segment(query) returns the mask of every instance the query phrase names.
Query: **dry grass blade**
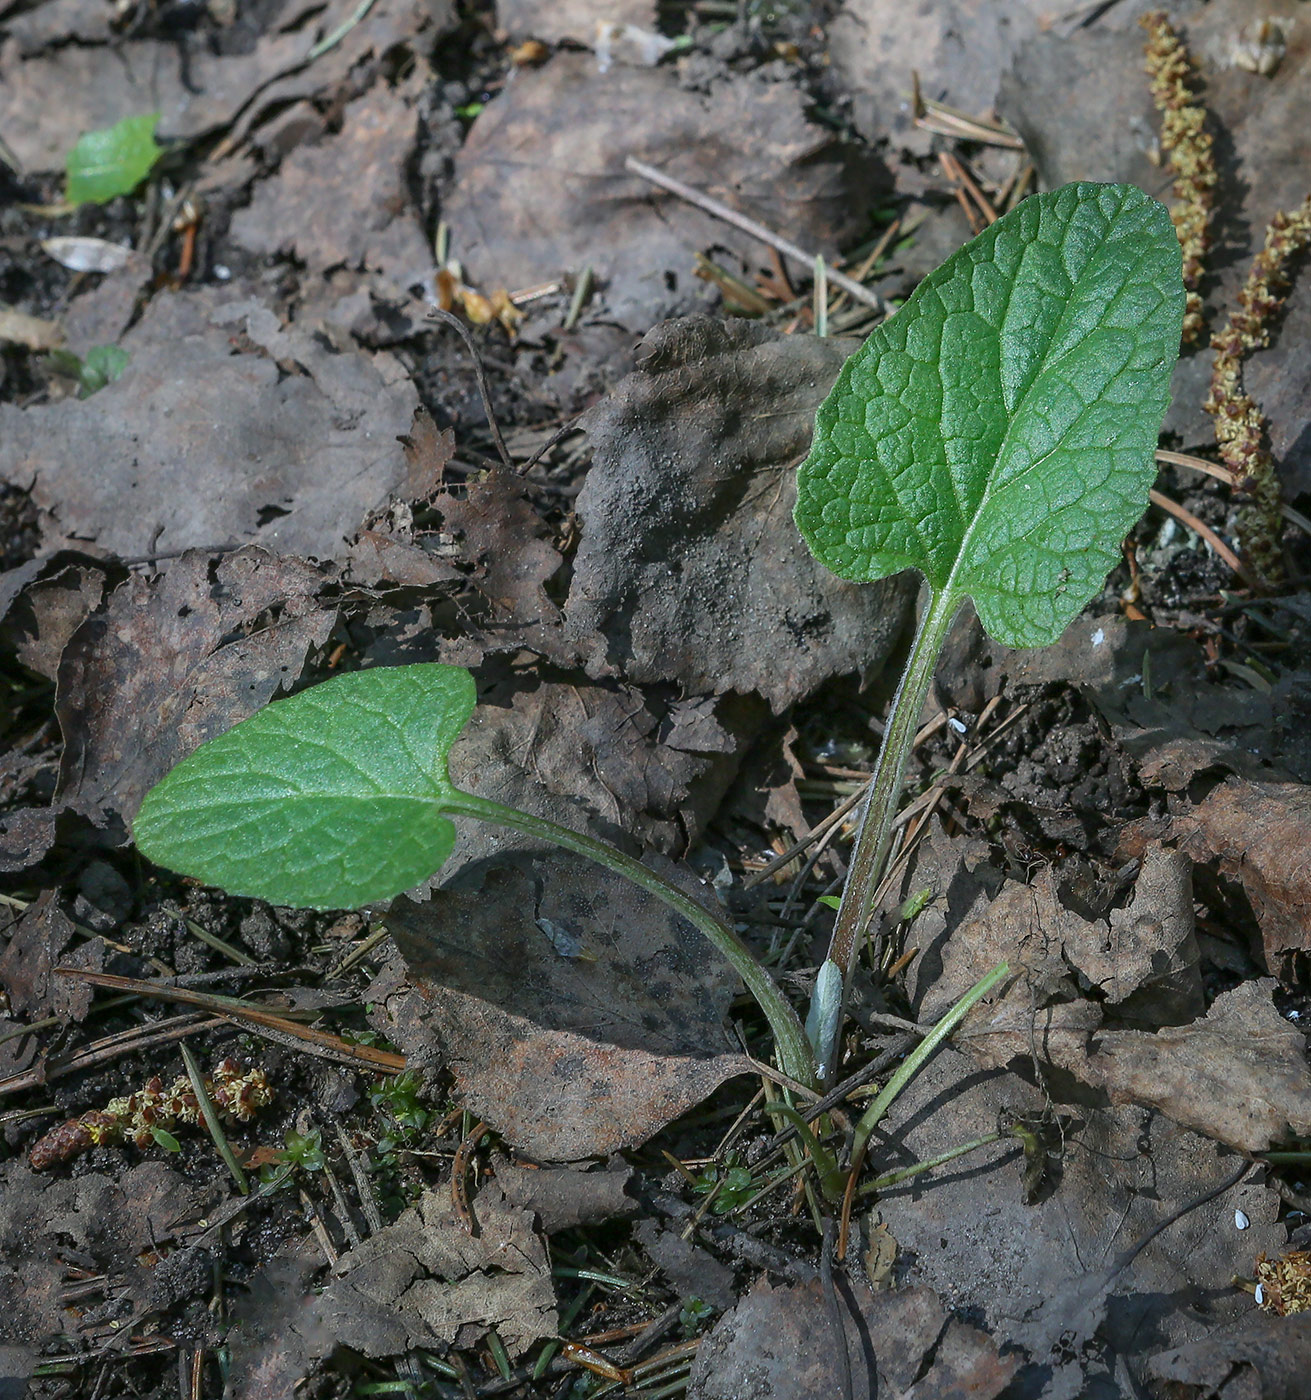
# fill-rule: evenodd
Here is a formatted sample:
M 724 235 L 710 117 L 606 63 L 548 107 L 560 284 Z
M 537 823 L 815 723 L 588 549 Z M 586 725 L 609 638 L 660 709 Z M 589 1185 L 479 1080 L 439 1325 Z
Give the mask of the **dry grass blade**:
M 1153 488 L 1149 493 L 1150 501 L 1179 521 L 1205 541 L 1211 548 L 1231 569 L 1238 576 L 1251 586 L 1256 586 L 1256 579 L 1235 553 L 1212 528 L 1184 507 Z
M 801 248 L 787 239 L 717 200 L 633 157 L 627 157 L 625 167 L 641 177 L 759 240 L 805 266 L 808 270 L 813 269 L 816 255 Z M 891 315 L 893 308 L 878 293 L 845 274 L 830 267 L 827 278 L 854 299 L 873 308 L 885 316 Z
M 61 967 L 56 969 L 59 974 L 89 982 L 93 985 L 198 1007 L 230 1021 L 243 1022 L 253 1027 L 270 1029 L 299 1042 L 312 1053 L 325 1053 L 333 1057 L 344 1057 L 350 1062 L 370 1064 L 385 1071 L 399 1073 L 407 1067 L 403 1056 L 365 1045 L 351 1043 L 338 1036 L 314 1029 L 232 998 L 120 976 L 81 969 Z
M 127 1031 L 119 1032 L 64 1055 L 48 1058 L 28 1070 L 12 1074 L 0 1081 L 0 1098 L 39 1087 L 44 1084 L 94 1067 L 124 1055 L 181 1039 L 187 1036 L 223 1025 L 228 1018 L 206 1018 L 194 1012 L 145 1027 L 134 1027 Z
M 1232 487 L 1237 486 L 1237 476 L 1226 467 L 1197 456 L 1158 448 L 1155 459 L 1160 463 L 1188 468 L 1210 476 Z M 1284 519 L 1311 535 L 1311 519 L 1285 503 L 1281 503 L 1280 512 Z

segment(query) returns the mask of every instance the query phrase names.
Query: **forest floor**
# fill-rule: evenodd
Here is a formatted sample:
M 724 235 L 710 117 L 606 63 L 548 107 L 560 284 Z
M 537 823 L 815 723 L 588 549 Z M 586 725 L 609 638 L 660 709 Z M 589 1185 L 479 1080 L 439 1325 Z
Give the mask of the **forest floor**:
M 1136 4 L 686 1 L 0 0 L 0 1397 L 676 1397 L 1303 1397 L 1311 1358 L 1311 1073 L 1301 1021 L 1311 1013 L 1311 535 L 1311 278 L 1302 278 L 1243 371 L 1282 474 L 1281 582 L 1255 578 L 1240 544 L 1241 491 L 1218 466 L 1205 335 L 1179 361 L 1155 499 L 1099 597 L 1049 649 L 1008 652 L 962 616 L 944 653 L 907 780 L 911 807 L 852 994 L 836 1095 L 811 1146 L 779 1113 L 766 1024 L 693 927 L 572 857 L 468 824 L 438 882 L 390 907 L 313 914 L 231 897 L 143 862 L 129 836 L 140 799 L 184 754 L 278 696 L 347 670 L 428 660 L 470 668 L 479 706 L 451 761 L 461 784 L 660 860 L 731 918 L 803 1009 L 826 941 L 916 598 L 903 581 L 859 588 L 822 576 L 791 522 L 794 469 L 843 358 L 937 263 L 1028 193 L 1076 179 L 1128 181 L 1170 201 Z M 1311 25 L 1245 0 L 1168 7 L 1192 54 L 1219 170 L 1202 302 L 1209 332 L 1224 326 L 1270 218 L 1311 190 Z M 131 193 L 69 207 L 64 162 L 81 134 L 156 112 L 162 155 Z M 852 1177 L 851 1125 L 891 1072 L 978 978 L 1003 959 L 1016 971 L 902 1090 Z M 227 1113 L 214 1135 L 187 1122 L 192 1069 Z M 797 259 L 716 216 L 720 204 L 803 249 Z M 632 157 L 709 198 L 683 198 L 628 167 Z M 861 286 L 816 286 L 815 253 Z

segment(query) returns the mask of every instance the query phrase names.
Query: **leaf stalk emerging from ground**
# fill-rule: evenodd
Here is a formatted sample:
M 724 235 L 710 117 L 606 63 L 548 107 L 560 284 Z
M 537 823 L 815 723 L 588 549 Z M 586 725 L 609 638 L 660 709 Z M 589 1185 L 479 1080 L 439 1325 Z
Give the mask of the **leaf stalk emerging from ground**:
M 887 722 L 820 986 L 849 978 L 888 853 L 896 809 L 919 717 L 950 622 L 968 598 L 992 638 L 1012 648 L 1050 645 L 1104 583 L 1126 532 L 1142 514 L 1155 474 L 1154 456 L 1180 340 L 1185 301 L 1179 244 L 1166 209 L 1133 186 L 1082 184 L 1029 198 L 965 246 L 927 277 L 896 316 L 875 330 L 845 366 L 818 414 L 813 446 L 799 473 L 796 521 L 816 558 L 841 577 L 868 582 L 916 567 L 929 588 L 910 658 Z M 831 1075 L 840 1018 L 826 1005 L 816 1048 L 823 1078 Z

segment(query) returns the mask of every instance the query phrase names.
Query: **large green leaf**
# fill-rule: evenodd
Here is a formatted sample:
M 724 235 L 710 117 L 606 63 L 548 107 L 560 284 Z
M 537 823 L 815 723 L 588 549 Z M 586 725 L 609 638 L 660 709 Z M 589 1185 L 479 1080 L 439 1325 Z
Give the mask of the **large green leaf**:
M 846 365 L 818 414 L 813 446 L 799 473 L 796 520 L 817 559 L 842 577 L 868 582 L 914 566 L 942 597 L 973 598 L 987 631 L 1009 646 L 1050 644 L 1103 584 L 1125 534 L 1144 510 L 1180 339 L 1184 301 L 1179 243 L 1166 209 L 1133 186 L 1081 183 L 1029 198 L 961 249 L 925 279 L 900 311 L 874 331 Z
M 148 859 L 236 893 L 297 907 L 346 908 L 388 898 L 428 878 L 451 854 L 456 828 L 443 812 L 455 792 L 446 770 L 450 747 L 469 719 L 475 704 L 474 680 L 462 667 L 427 664 L 351 672 L 271 705 L 194 751 L 147 794 L 134 824 L 135 843 Z

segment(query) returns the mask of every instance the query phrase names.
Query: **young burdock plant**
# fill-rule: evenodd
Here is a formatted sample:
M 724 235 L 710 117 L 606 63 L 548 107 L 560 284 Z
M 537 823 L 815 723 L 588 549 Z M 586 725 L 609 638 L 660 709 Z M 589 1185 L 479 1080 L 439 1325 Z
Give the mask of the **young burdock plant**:
M 927 583 L 920 620 L 870 783 L 826 961 L 821 967 L 809 1022 L 824 1079 L 831 1073 L 843 993 L 889 852 L 897 805 L 919 717 L 948 628 L 968 598 L 991 638 L 1012 648 L 1050 645 L 1105 582 L 1125 535 L 1145 509 L 1180 339 L 1185 300 L 1178 240 L 1166 209 L 1133 186 L 1079 183 L 1027 199 L 930 274 L 896 315 L 874 331 L 844 367 L 818 414 L 812 449 L 799 471 L 795 519 L 813 554 L 836 575 L 868 582 L 914 567 Z
M 769 1022 L 780 1068 L 809 1087 L 832 1075 L 843 993 L 886 857 L 914 730 L 948 626 L 968 597 L 993 638 L 1014 647 L 1050 644 L 1104 582 L 1125 534 L 1145 508 L 1183 313 L 1180 247 L 1165 209 L 1133 187 L 1083 184 L 1032 197 L 948 259 L 851 358 L 818 414 L 814 445 L 799 474 L 796 520 L 816 557 L 843 578 L 868 581 L 917 567 L 928 582 L 926 601 L 871 783 L 829 953 L 821 971 L 807 1027 L 732 928 L 664 877 L 595 837 L 460 790 L 449 781 L 447 754 L 475 708 L 474 682 L 466 670 L 437 664 L 382 668 L 340 676 L 267 708 L 196 750 L 148 794 L 134 823 L 136 842 L 147 858 L 238 894 L 301 907 L 342 909 L 389 898 L 429 878 L 451 854 L 459 817 L 495 822 L 588 857 L 647 890 L 698 927 L 735 967 Z

